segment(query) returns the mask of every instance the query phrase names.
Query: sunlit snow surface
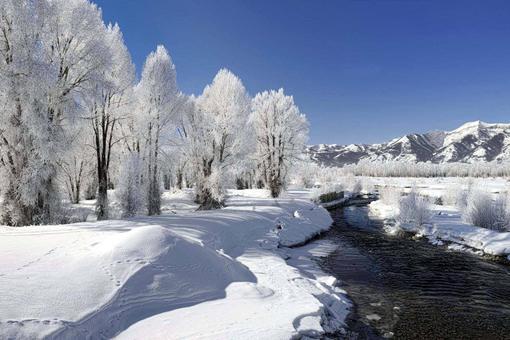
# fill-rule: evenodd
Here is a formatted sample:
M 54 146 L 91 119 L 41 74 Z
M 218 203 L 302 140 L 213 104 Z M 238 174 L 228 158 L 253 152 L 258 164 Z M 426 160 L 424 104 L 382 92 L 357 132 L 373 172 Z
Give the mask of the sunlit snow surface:
M 432 244 L 443 245 L 443 241 L 450 242 L 449 249 L 456 250 L 465 250 L 500 256 L 510 256 L 510 232 L 501 232 L 477 227 L 463 222 L 461 214 L 454 206 L 430 204 L 433 215 L 430 221 L 422 226 L 407 224 L 397 226 L 389 225 L 385 228 L 388 233 L 395 234 L 401 228 L 427 238 Z M 433 198 L 444 196 L 447 190 L 454 188 L 466 188 L 468 184 L 475 189 L 480 189 L 494 195 L 505 192 L 510 188 L 507 180 L 502 178 L 480 178 L 474 179 L 452 178 L 374 178 L 370 181 L 381 186 L 389 186 L 398 190 L 409 192 L 412 188 L 421 194 Z M 380 218 L 387 219 L 395 218 L 398 214 L 398 207 L 386 204 L 380 200 L 371 203 L 369 207 L 372 214 Z
M 81 223 L 72 225 L 17 228 L 0 227 L 0 306 L 0 338 L 39 338 L 48 335 L 52 338 L 109 338 L 117 335 L 122 339 L 161 338 L 268 338 L 287 338 L 297 335 L 316 335 L 340 329 L 349 305 L 334 279 L 325 275 L 305 256 L 307 251 L 327 252 L 328 245 L 323 249 L 292 249 L 280 247 L 300 243 L 329 227 L 332 221 L 328 213 L 307 200 L 308 191 L 294 191 L 279 200 L 267 198 L 267 192 L 259 190 L 231 192 L 226 209 L 196 213 L 190 209 L 193 205 L 185 193 L 164 194 L 165 214 L 158 217 L 140 217 L 129 220 Z

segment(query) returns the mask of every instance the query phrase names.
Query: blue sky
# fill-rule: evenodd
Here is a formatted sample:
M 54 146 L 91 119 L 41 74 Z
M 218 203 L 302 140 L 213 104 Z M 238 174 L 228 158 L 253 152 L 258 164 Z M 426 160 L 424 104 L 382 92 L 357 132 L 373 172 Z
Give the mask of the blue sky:
M 138 70 L 142 67 L 145 56 L 159 44 L 167 46 L 177 67 L 179 87 L 186 93 L 199 93 L 221 67 L 227 67 L 240 77 L 252 95 L 262 90 L 283 87 L 294 99 L 311 123 L 310 143 L 365 143 L 382 142 L 402 134 L 439 129 L 452 129 L 466 121 L 479 119 L 490 122 L 510 122 L 510 1 L 498 0 L 461 1 L 445 0 L 191 0 L 174 1 L 154 0 L 97 0 L 105 20 L 119 23 Z

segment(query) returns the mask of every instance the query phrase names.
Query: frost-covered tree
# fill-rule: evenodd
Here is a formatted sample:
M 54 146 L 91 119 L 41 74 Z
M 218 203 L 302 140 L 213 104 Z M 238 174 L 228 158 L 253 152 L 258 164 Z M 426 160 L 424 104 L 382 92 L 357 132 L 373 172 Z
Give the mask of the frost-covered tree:
M 86 103 L 89 112 L 86 117 L 90 121 L 93 135 L 93 145 L 96 157 L 97 179 L 96 213 L 98 220 L 108 219 L 108 178 L 112 157 L 112 148 L 122 140 L 122 136 L 119 132 L 120 122 L 128 118 L 131 101 L 130 94 L 134 80 L 134 69 L 129 52 L 124 43 L 121 31 L 117 25 L 109 25 L 104 31 L 104 39 L 108 48 L 105 52 L 109 58 L 109 63 L 104 66 L 100 77 L 91 86 Z
M 192 129 L 195 115 L 199 112 L 196 111 L 196 98 L 193 96 L 186 96 L 181 94 L 181 109 L 176 120 L 176 133 L 175 138 L 172 139 L 172 145 L 168 149 L 166 153 L 167 161 L 167 165 L 171 172 L 170 175 L 174 177 L 173 183 L 174 187 L 180 190 L 191 185 L 191 180 L 193 177 L 196 170 L 191 167 L 192 156 L 193 156 L 192 140 L 194 136 L 199 134 L 195 133 L 190 135 L 188 130 Z
M 136 215 L 143 208 L 144 196 L 143 189 L 141 184 L 142 164 L 139 154 L 134 153 L 130 153 L 126 157 L 122 165 L 119 182 L 117 187 L 116 194 L 121 207 L 122 217 L 131 217 Z
M 263 92 L 256 95 L 252 103 L 252 114 L 251 119 L 256 135 L 256 158 L 258 162 L 258 167 L 266 187 L 270 189 L 272 197 L 278 197 L 286 182 L 288 173 L 290 168 L 303 152 L 308 136 L 308 123 L 304 114 L 302 114 L 294 103 L 293 97 L 285 95 L 283 89 L 276 91 L 272 90 Z
M 188 164 L 194 171 L 194 176 L 196 187 L 196 200 L 203 210 L 218 207 L 222 199 L 224 187 L 235 179 L 235 171 L 240 169 L 240 162 L 249 154 L 250 140 L 250 132 L 247 127 L 249 115 L 250 99 L 241 80 L 227 69 L 221 69 L 217 74 L 210 85 L 206 86 L 201 96 L 195 99 L 187 119 L 188 151 Z
M 376 161 L 365 159 L 355 164 L 345 165 L 342 169 L 345 174 L 351 173 L 357 176 L 392 177 L 508 177 L 510 174 L 510 168 L 508 162 L 493 161 L 489 162 L 461 163 L 444 163 L 436 164 L 428 162 L 381 161 Z
M 78 204 L 82 198 L 81 193 L 90 185 L 94 178 L 95 172 L 94 164 L 95 156 L 91 147 L 84 147 L 90 143 L 89 131 L 83 127 L 84 124 L 75 124 L 75 126 L 69 129 L 67 140 L 68 149 L 58 162 L 60 178 L 65 188 L 71 203 Z
M 176 79 L 176 69 L 165 47 L 159 45 L 147 58 L 143 68 L 141 79 L 135 90 L 138 100 L 138 115 L 137 120 L 139 127 L 139 134 L 146 171 L 143 181 L 146 188 L 146 207 L 149 215 L 160 214 L 161 206 L 161 172 L 162 152 L 164 144 L 174 133 L 177 119 L 185 100 L 178 90 Z
M 308 188 L 312 188 L 318 180 L 318 175 L 320 174 L 321 168 L 318 164 L 309 159 L 305 159 L 297 162 L 290 175 L 292 183 L 302 187 Z
M 66 127 L 72 122 L 68 119 L 79 112 L 84 96 L 84 91 L 99 75 L 107 59 L 103 32 L 104 28 L 100 13 L 96 6 L 85 0 L 7 0 L 0 3 L 0 99 L 2 107 L 0 121 L 0 159 L 3 201 L 2 222 L 11 225 L 22 225 L 38 223 L 48 223 L 55 219 L 60 200 L 58 196 L 56 180 L 58 162 L 66 150 Z

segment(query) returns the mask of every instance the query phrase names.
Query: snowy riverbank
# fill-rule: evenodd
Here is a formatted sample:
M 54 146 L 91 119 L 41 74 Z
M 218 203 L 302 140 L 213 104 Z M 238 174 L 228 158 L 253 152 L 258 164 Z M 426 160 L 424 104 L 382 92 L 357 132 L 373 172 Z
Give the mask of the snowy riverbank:
M 406 231 L 414 233 L 419 237 L 426 237 L 431 243 L 442 245 L 447 241 L 449 249 L 468 249 L 483 254 L 507 257 L 510 261 L 510 232 L 501 232 L 478 227 L 463 222 L 461 215 L 455 208 L 446 206 L 431 205 L 432 215 L 430 222 L 420 226 L 412 224 L 400 224 L 394 227 L 388 227 L 388 232 L 395 232 L 400 228 Z M 369 204 L 370 212 L 374 215 L 383 219 L 394 219 L 398 214 L 398 208 L 385 204 L 381 201 L 376 201 Z
M 179 206 L 189 206 L 182 194 L 165 196 L 166 214 L 162 216 L 58 226 L 15 228 L 0 227 L 0 252 L 2 264 L 0 272 L 1 305 L 0 316 L 0 338 L 21 338 L 46 336 L 72 338 L 87 336 L 93 338 L 118 336 L 123 339 L 149 338 L 228 338 L 251 337 L 276 339 L 302 335 L 315 336 L 340 329 L 349 307 L 342 290 L 335 287 L 335 279 L 325 275 L 310 262 L 308 266 L 288 265 L 305 261 L 293 249 L 281 248 L 301 243 L 330 227 L 332 221 L 327 211 L 309 202 L 306 190 L 290 192 L 285 199 L 267 199 L 264 190 L 232 191 L 226 209 L 198 212 L 179 210 Z

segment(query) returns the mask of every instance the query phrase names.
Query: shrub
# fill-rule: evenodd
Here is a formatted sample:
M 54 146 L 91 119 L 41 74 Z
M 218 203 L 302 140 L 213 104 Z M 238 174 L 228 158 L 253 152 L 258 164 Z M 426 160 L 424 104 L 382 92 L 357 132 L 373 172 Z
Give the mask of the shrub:
M 415 190 L 413 190 L 406 196 L 401 198 L 399 204 L 399 214 L 398 221 L 402 223 L 407 223 L 416 224 L 417 226 L 421 226 L 429 221 L 431 217 L 431 213 L 429 203 L 426 198 L 421 196 L 417 194 Z
M 344 190 L 342 185 L 337 183 L 325 183 L 318 187 L 313 189 L 311 196 L 312 200 L 316 202 L 326 203 L 326 201 L 322 201 L 321 197 L 324 195 L 335 193 L 339 194 L 340 193 L 343 195 Z
M 479 227 L 500 231 L 504 231 L 509 229 L 510 221 L 510 216 L 508 209 L 507 199 L 506 195 L 500 195 L 493 201 L 488 193 L 476 191 L 471 193 L 467 199 L 467 203 L 463 213 L 463 217 L 464 221 Z
M 435 197 L 434 202 L 435 205 L 440 205 L 440 206 L 444 205 L 443 198 L 441 197 Z
M 362 191 L 366 193 L 373 193 L 375 189 L 374 186 L 373 182 L 370 179 L 366 178 L 362 178 L 361 185 L 362 183 Z
M 360 180 L 358 178 L 354 183 L 351 190 L 353 194 L 359 194 L 362 190 L 362 185 Z
M 122 213 L 122 217 L 131 217 L 136 215 L 141 209 L 143 205 L 143 193 L 141 181 L 141 163 L 140 159 L 137 155 L 133 155 L 127 157 L 124 161 L 121 171 L 120 179 L 116 194 Z
M 322 203 L 326 203 L 334 201 L 340 199 L 344 198 L 344 194 L 342 190 L 342 192 L 338 192 L 334 191 L 336 192 L 331 192 L 319 195 L 319 202 Z
M 386 187 L 381 187 L 379 190 L 379 198 L 383 203 L 387 205 L 394 206 L 398 205 L 401 197 L 401 195 L 400 191 L 393 187 L 385 186 Z

